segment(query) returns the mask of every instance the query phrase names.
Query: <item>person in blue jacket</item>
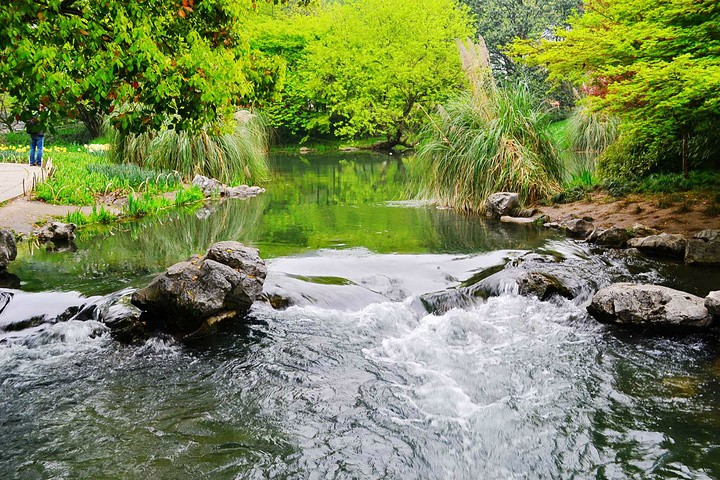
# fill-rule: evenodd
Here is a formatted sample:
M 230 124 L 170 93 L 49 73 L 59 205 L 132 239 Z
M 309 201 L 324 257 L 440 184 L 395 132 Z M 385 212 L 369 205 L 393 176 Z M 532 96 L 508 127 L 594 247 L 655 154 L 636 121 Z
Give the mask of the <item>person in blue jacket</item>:
M 44 133 L 43 128 L 36 113 L 36 115 L 26 123 L 26 132 L 31 136 L 30 155 L 30 165 L 42 166 L 42 161 L 44 138 Z

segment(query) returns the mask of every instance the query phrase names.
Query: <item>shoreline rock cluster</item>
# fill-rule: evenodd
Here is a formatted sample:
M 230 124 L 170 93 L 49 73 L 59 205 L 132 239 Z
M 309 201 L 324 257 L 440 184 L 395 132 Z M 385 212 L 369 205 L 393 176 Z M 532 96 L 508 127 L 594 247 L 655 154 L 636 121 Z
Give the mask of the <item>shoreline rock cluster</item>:
M 687 264 L 702 265 L 720 265 L 720 230 L 708 229 L 697 233 L 688 239 L 678 234 L 660 233 L 649 227 L 637 223 L 630 229 L 621 228 L 616 226 L 606 229 L 596 227 L 591 217 L 561 219 L 552 223 L 545 215 L 534 216 L 536 211 L 522 209 L 519 194 L 511 192 L 498 192 L 487 197 L 485 209 L 486 215 L 508 223 L 541 225 L 546 228 L 563 229 L 570 238 L 583 239 L 590 243 L 610 248 L 635 248 L 644 254 L 684 259 Z
M 696 233 L 690 240 L 679 234 L 660 233 L 644 225 L 636 224 L 630 229 L 615 227 L 604 229 L 595 226 L 591 217 L 561 219 L 556 222 L 549 222 L 541 216 L 528 220 L 519 215 L 521 205 L 518 194 L 510 192 L 499 192 L 488 197 L 486 205 L 486 215 L 508 222 L 517 223 L 533 223 L 548 228 L 563 229 L 567 236 L 600 246 L 617 249 L 634 248 L 646 255 L 683 259 L 687 265 L 720 266 L 720 230 L 709 229 Z M 630 283 L 616 283 L 597 291 L 587 309 L 588 313 L 601 323 L 649 326 L 674 329 L 680 327 L 694 329 L 710 327 L 720 316 L 720 291 L 711 292 L 705 299 L 688 293 L 662 286 Z
M 232 187 L 222 184 L 218 179 L 210 178 L 200 175 L 196 175 L 193 180 L 192 185 L 198 187 L 206 197 L 216 195 L 229 198 L 247 198 L 254 197 L 267 191 L 263 188 L 255 186 L 241 185 L 236 187 Z

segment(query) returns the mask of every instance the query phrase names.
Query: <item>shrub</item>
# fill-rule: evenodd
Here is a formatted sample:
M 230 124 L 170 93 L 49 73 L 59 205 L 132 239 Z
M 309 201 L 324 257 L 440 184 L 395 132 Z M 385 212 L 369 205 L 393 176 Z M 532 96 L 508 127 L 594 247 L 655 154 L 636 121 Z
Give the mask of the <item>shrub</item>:
M 124 135 L 110 126 L 108 132 L 112 145 L 109 158 L 116 163 L 134 163 L 144 168 L 177 171 L 187 180 L 191 180 L 194 175 L 201 174 L 212 177 L 229 184 L 247 183 L 260 181 L 266 176 L 268 169 L 266 160 L 267 144 L 267 128 L 262 118 L 247 112 L 238 112 L 232 131 L 228 133 L 221 133 L 221 128 L 209 127 L 195 135 L 182 131 L 166 128 L 158 132 L 135 135 Z

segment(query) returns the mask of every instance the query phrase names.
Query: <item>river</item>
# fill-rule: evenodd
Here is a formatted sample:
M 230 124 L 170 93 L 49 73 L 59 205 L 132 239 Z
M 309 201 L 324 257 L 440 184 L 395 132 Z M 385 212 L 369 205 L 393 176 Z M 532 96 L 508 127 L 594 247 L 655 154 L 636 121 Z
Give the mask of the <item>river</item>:
M 400 157 L 365 154 L 346 155 L 275 155 L 267 193 L 259 197 L 169 213 L 80 236 L 76 251 L 53 252 L 21 243 L 18 260 L 9 266 L 15 283 L 0 291 L 9 300 L 0 312 L 0 478 L 218 478 L 402 479 L 627 478 L 720 478 L 720 343 L 716 332 L 668 336 L 599 325 L 584 309 L 595 290 L 616 281 L 653 282 L 703 295 L 720 285 L 719 271 L 646 258 L 634 252 L 597 249 L 545 229 L 500 223 L 412 201 L 404 201 L 407 168 Z M 279 310 L 258 301 L 247 323 L 231 331 L 184 346 L 162 336 L 134 346 L 118 344 L 101 323 L 57 318 L 68 308 L 120 290 L 141 287 L 162 269 L 221 240 L 237 240 L 259 248 L 269 267 L 265 293 L 285 299 L 291 306 Z M 520 295 L 500 279 L 495 286 L 499 294 L 488 298 L 455 295 L 459 290 L 491 272 L 529 266 L 563 277 L 577 295 L 574 300 L 557 298 L 544 302 Z M 427 302 L 438 291 L 441 304 Z

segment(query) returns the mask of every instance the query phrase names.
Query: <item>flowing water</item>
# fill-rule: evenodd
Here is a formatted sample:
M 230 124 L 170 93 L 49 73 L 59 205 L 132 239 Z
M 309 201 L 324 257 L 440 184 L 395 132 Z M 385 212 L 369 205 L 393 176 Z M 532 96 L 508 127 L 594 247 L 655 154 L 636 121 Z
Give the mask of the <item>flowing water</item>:
M 585 307 L 595 290 L 618 280 L 660 283 L 703 295 L 720 285 L 719 271 L 644 258 L 632 252 L 596 250 L 551 231 L 496 223 L 415 202 L 402 201 L 406 166 L 396 157 L 364 155 L 275 158 L 269 191 L 261 197 L 172 213 L 81 236 L 76 251 L 50 252 L 24 244 L 0 291 L 0 478 L 397 478 L 420 479 L 596 478 L 720 478 L 720 344 L 717 333 L 665 336 L 601 326 L 585 314 Z M 135 347 L 118 344 L 102 323 L 71 319 L 81 305 L 141 286 L 165 267 L 226 238 L 257 246 L 270 267 L 265 292 L 290 306 L 280 310 L 258 301 L 248 322 L 230 332 L 184 346 L 159 336 Z M 545 271 L 562 279 L 578 295 L 574 301 L 558 298 L 546 302 L 518 295 L 509 275 L 518 268 Z M 496 295 L 488 298 L 467 294 L 480 282 L 491 282 Z

